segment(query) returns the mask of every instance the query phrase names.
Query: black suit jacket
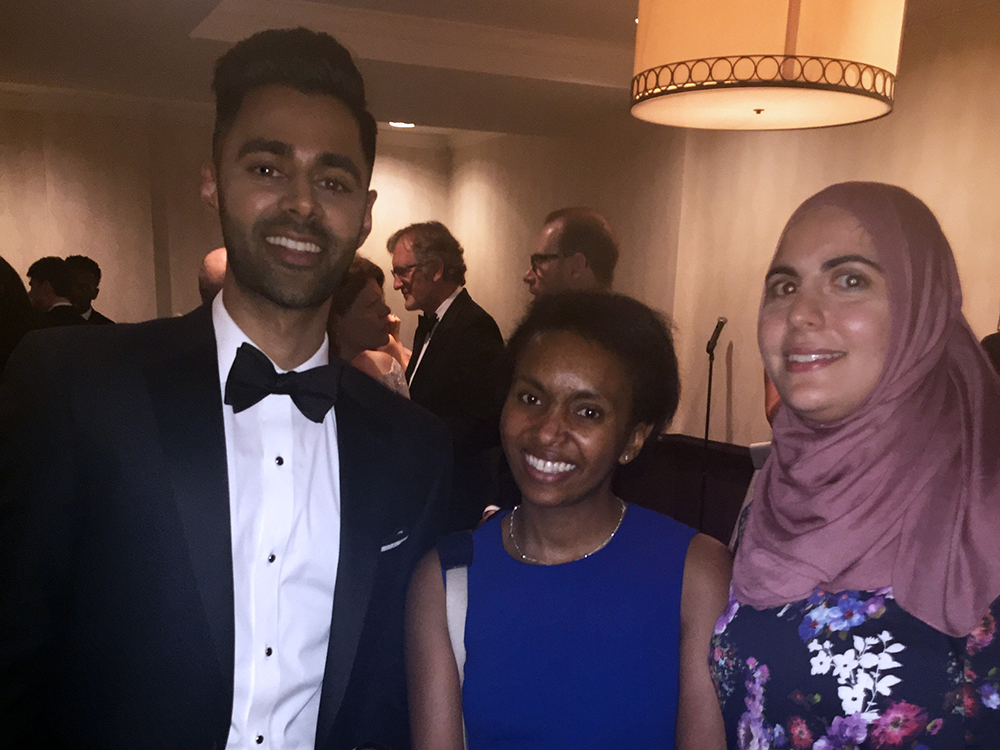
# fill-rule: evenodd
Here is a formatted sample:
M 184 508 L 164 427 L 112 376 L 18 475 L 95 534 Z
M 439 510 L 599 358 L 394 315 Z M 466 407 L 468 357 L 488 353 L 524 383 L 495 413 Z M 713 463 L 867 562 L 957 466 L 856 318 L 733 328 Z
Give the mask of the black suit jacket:
M 7 360 L 23 336 L 32 326 L 34 313 L 20 274 L 0 255 L 0 371 L 2 371 Z
M 210 308 L 206 306 L 184 317 L 133 325 L 75 327 L 29 334 L 12 357 L 0 388 L 0 720 L 4 746 L 80 748 L 224 748 L 232 712 L 234 626 L 230 523 L 221 393 Z M 341 367 L 335 408 L 340 459 L 342 527 L 330 640 L 317 727 L 316 748 L 409 747 L 402 648 L 404 594 L 410 569 L 435 539 L 442 496 L 447 494 L 450 454 L 447 434 L 439 422 L 350 367 Z
M 85 319 L 86 323 L 90 325 L 105 325 L 115 323 L 113 321 L 91 307 L 91 313 L 89 317 Z
M 87 321 L 80 316 L 70 305 L 59 305 L 38 316 L 37 328 L 48 328 L 52 327 L 84 325 Z
M 504 350 L 503 338 L 494 319 L 472 299 L 467 290 L 463 289 L 448 308 L 434 330 L 424 353 L 409 385 L 411 399 L 443 419 L 451 431 L 455 446 L 455 473 L 454 506 L 450 515 L 449 529 L 471 528 L 479 518 L 482 508 L 494 499 L 491 494 L 499 457 L 499 417 L 505 393 L 503 358 Z

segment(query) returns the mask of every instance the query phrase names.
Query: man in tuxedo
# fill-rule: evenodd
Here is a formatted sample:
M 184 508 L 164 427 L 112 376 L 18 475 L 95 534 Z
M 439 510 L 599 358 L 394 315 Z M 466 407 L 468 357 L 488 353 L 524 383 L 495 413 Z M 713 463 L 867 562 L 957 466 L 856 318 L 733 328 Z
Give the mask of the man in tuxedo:
M 406 373 L 411 399 L 443 419 L 450 429 L 455 447 L 455 478 L 452 507 L 448 521 L 449 529 L 474 528 L 485 506 L 494 501 L 496 467 L 499 463 L 499 417 L 503 399 L 501 378 L 502 374 L 503 339 L 495 320 L 473 300 L 464 286 L 466 269 L 462 247 L 443 224 L 433 221 L 407 226 L 393 234 L 386 243 L 393 262 L 393 287 L 403 295 L 406 309 L 422 311 Z
M 221 295 L 187 316 L 124 326 L 98 326 L 30 333 L 10 361 L 0 388 L 0 711 L 4 746 L 23 748 L 408 748 L 409 740 L 402 652 L 404 594 L 411 567 L 433 543 L 449 480 L 449 436 L 438 420 L 329 356 L 326 329 L 332 291 L 369 231 L 375 192 L 368 190 L 376 141 L 376 123 L 366 109 L 363 82 L 347 51 L 328 35 L 297 29 L 264 31 L 234 46 L 216 65 L 213 163 L 203 171 L 202 198 L 218 209 L 230 260 Z
M 606 219 L 594 210 L 584 207 L 570 207 L 554 211 L 547 216 L 537 241 L 536 252 L 530 256 L 530 266 L 523 278 L 533 296 L 571 290 L 610 290 L 618 254 L 618 249 Z
M 33 327 L 40 328 L 81 325 L 86 322 L 73 308 L 69 298 L 70 290 L 70 279 L 69 270 L 64 259 L 53 256 L 46 256 L 35 261 L 28 269 L 29 286 L 28 295 L 35 313 Z
M 81 255 L 71 255 L 66 258 L 66 267 L 70 278 L 69 293 L 68 297 L 73 306 L 75 312 L 81 316 L 89 325 L 106 325 L 114 322 L 93 308 L 93 301 L 97 298 L 102 274 L 99 264 L 91 258 Z

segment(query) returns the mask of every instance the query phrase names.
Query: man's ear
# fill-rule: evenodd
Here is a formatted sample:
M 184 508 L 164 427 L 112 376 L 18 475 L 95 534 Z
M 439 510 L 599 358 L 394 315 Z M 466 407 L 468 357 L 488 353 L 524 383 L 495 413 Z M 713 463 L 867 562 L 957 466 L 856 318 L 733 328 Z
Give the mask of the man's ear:
M 359 248 L 363 244 L 371 232 L 372 226 L 372 210 L 377 197 L 377 191 L 373 190 L 369 190 L 367 194 L 367 199 L 365 211 L 358 243 Z
M 212 164 L 206 163 L 201 166 L 201 181 L 200 194 L 202 201 L 215 210 L 218 211 L 218 200 L 217 177 L 215 166 Z
M 434 260 L 435 268 L 432 278 L 434 282 L 438 282 L 443 278 L 444 270 L 444 263 L 439 260 Z
M 586 256 L 582 252 L 578 252 L 568 256 L 563 260 L 565 271 L 568 275 L 574 278 L 578 278 L 585 274 L 588 268 Z

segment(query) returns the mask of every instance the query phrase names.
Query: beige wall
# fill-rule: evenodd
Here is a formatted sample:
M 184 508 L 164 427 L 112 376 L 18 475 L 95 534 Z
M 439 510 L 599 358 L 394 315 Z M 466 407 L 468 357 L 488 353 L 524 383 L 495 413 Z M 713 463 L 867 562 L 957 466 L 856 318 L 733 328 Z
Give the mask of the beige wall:
M 522 136 L 495 136 L 456 148 L 452 183 L 451 228 L 466 250 L 467 286 L 473 298 L 494 316 L 505 336 L 510 334 L 531 298 L 522 280 L 534 242 L 544 216 L 555 207 L 584 201 L 581 170 L 564 143 L 552 139 Z
M 200 200 L 200 169 L 210 161 L 212 124 L 211 112 L 190 116 L 168 111 L 160 111 L 155 118 L 152 149 L 154 175 L 152 193 L 157 310 L 160 316 L 188 312 L 201 304 L 197 283 L 197 275 L 204 255 L 223 243 L 217 214 Z
M 450 197 L 451 154 L 445 137 L 402 133 L 387 130 L 379 133 L 379 142 L 371 187 L 379 193 L 374 207 L 372 233 L 360 249 L 361 254 L 379 264 L 386 273 L 385 296 L 391 308 L 403 321 L 401 334 L 404 341 L 411 342 L 416 325 L 417 315 L 404 310 L 401 294 L 392 290 L 391 257 L 386 249 L 386 242 L 394 231 L 409 224 L 433 219 L 447 221 Z
M 877 122 L 825 130 L 777 133 L 710 133 L 659 128 L 625 118 L 614 130 L 557 138 L 486 134 L 422 134 L 382 131 L 372 185 L 379 192 L 371 236 L 360 251 L 388 270 L 387 236 L 407 223 L 437 218 L 448 224 L 467 250 L 469 290 L 509 334 L 530 299 L 521 280 L 542 218 L 555 207 L 587 204 L 608 215 L 623 250 L 614 286 L 672 315 L 675 322 L 684 393 L 672 430 L 698 436 L 703 432 L 707 358 L 703 349 L 719 314 L 730 318 L 717 351 L 711 437 L 741 443 L 766 439 L 760 363 L 755 341 L 755 319 L 761 281 L 783 223 L 801 200 L 835 180 L 870 179 L 899 183 L 925 200 L 937 214 L 954 247 L 964 287 L 966 313 L 979 336 L 994 330 L 1000 305 L 1000 104 L 993 73 L 1000 68 L 1000 4 L 989 3 L 906 29 L 894 114 Z M 21 272 L 41 254 L 91 254 L 106 270 L 98 307 L 120 321 L 184 312 L 197 305 L 196 272 L 203 254 L 220 243 L 217 217 L 198 201 L 198 169 L 210 153 L 211 111 L 190 105 L 107 103 L 82 95 L 72 111 L 38 102 L 11 102 L 0 93 L 0 252 Z M 404 340 L 410 340 L 417 316 L 405 311 L 389 280 L 386 292 L 390 305 L 404 320 Z
M 0 110 L 0 252 L 22 274 L 34 260 L 45 255 L 85 254 L 94 258 L 105 272 L 101 290 L 112 290 L 98 299 L 97 307 L 114 319 L 142 320 L 155 314 L 155 300 L 145 292 L 153 286 L 152 244 L 148 132 L 138 122 L 98 113 L 8 110 Z
M 684 132 L 657 128 L 629 120 L 615 132 L 599 131 L 585 137 L 561 139 L 503 135 L 455 147 L 451 194 L 451 228 L 466 249 L 470 292 L 495 318 L 506 336 L 512 331 L 531 299 L 522 280 L 545 216 L 556 208 L 585 204 L 604 214 L 611 222 L 621 249 L 614 287 L 636 296 L 663 311 L 671 311 L 674 291 L 673 276 L 679 220 Z

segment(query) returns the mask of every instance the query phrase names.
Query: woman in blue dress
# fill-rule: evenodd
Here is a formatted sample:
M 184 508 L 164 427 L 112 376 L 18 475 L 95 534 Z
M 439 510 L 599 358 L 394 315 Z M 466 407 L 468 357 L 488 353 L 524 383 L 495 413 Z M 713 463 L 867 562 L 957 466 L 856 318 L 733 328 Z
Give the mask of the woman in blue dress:
M 774 420 L 771 453 L 759 479 L 735 560 L 731 602 L 716 626 L 712 657 L 730 748 L 921 750 L 1000 747 L 1000 640 L 996 636 L 1000 582 L 1000 383 L 961 312 L 962 298 L 954 257 L 938 223 L 924 203 L 900 188 L 873 182 L 834 185 L 806 201 L 787 223 L 768 272 L 759 315 L 758 340 L 766 369 L 784 403 Z
M 730 562 L 727 550 L 718 542 L 659 514 L 622 502 L 611 490 L 615 468 L 635 458 L 647 438 L 662 428 L 676 409 L 679 388 L 676 360 L 668 327 L 652 310 L 625 296 L 600 293 L 569 293 L 539 299 L 508 343 L 514 375 L 501 420 L 504 450 L 523 499 L 513 512 L 495 515 L 474 533 L 465 558 L 468 600 L 462 644 L 467 655 L 460 673 L 449 637 L 442 563 L 445 545 L 422 560 L 411 583 L 407 627 L 407 650 L 413 742 L 415 750 L 461 750 L 466 739 L 471 750 L 524 750 L 562 748 L 723 748 L 722 722 L 706 659 L 715 620 L 726 604 Z

